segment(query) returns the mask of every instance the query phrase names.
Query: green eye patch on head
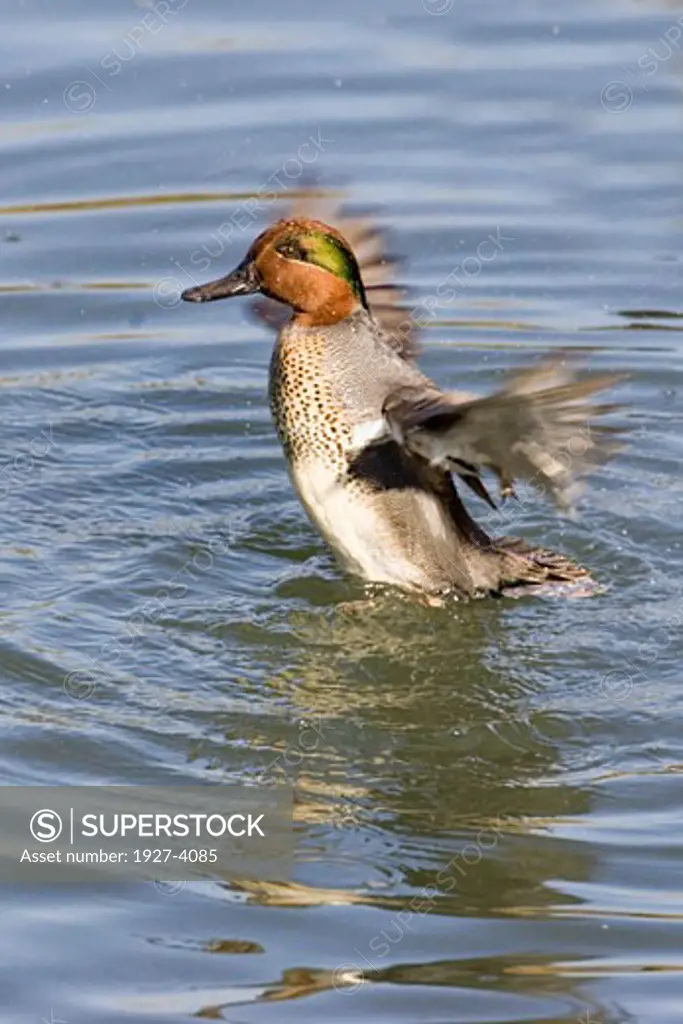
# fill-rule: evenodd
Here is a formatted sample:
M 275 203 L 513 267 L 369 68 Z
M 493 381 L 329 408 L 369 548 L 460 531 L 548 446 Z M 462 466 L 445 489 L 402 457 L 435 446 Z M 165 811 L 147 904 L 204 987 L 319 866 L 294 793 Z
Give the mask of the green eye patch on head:
M 357 263 L 353 254 L 344 242 L 332 235 L 322 231 L 313 231 L 308 233 L 302 233 L 290 236 L 277 245 L 277 252 L 287 258 L 315 265 L 346 281 L 359 301 L 367 308 L 367 302 L 363 285 Z

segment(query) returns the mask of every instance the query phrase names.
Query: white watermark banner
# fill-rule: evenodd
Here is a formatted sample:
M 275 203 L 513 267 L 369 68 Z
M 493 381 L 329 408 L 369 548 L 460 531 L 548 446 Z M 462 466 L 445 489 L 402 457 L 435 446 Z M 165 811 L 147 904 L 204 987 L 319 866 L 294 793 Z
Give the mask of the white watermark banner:
M 286 786 L 273 787 L 204 785 L 200 786 L 104 786 L 64 787 L 0 786 L 0 883 L 82 882 L 129 880 L 188 881 L 204 878 L 286 880 L 290 876 L 293 856 L 292 789 Z

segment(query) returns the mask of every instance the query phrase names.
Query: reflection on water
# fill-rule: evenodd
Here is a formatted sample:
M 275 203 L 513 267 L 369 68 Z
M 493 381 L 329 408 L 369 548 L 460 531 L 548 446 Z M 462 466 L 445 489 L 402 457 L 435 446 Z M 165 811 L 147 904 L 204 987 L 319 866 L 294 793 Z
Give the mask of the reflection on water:
M 0 765 L 5 783 L 84 784 L 206 780 L 296 783 L 297 867 L 295 881 L 3 891 L 0 960 L 3 1024 L 21 1021 L 304 1020 L 651 1022 L 680 1022 L 681 545 L 678 515 L 681 468 L 680 224 L 681 213 L 679 6 L 614 0 L 450 4 L 416 0 L 332 9 L 308 2 L 227 13 L 220 1 L 85 5 L 82 0 L 25 0 L 6 18 L 0 172 L 0 287 L 3 309 L 0 514 L 5 598 L 0 614 Z M 198 318 L 178 303 L 181 288 L 237 263 L 256 233 L 314 181 L 318 191 L 344 186 L 353 205 L 374 208 L 397 253 L 415 305 L 455 274 L 461 283 L 425 327 L 424 368 L 446 386 L 485 391 L 548 348 L 576 348 L 600 371 L 628 371 L 630 447 L 597 475 L 576 523 L 533 501 L 519 503 L 512 532 L 568 553 L 596 573 L 605 592 L 586 601 L 520 600 L 434 606 L 344 579 L 292 495 L 264 397 L 271 336 L 238 305 L 216 304 Z M 477 246 L 491 235 L 508 239 L 495 260 L 476 264 Z

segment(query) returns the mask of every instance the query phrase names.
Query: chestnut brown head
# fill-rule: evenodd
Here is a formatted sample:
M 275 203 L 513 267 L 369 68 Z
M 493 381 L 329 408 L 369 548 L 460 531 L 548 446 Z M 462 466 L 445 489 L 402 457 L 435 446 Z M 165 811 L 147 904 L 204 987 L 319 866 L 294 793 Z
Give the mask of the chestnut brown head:
M 296 322 L 306 326 L 328 325 L 344 319 L 360 308 L 368 309 L 366 296 L 357 261 L 349 245 L 338 231 L 322 222 L 303 218 L 279 220 L 260 235 L 253 243 L 242 262 L 230 274 L 209 283 L 185 290 L 181 297 L 187 301 L 202 302 L 259 292 L 290 306 L 295 314 Z

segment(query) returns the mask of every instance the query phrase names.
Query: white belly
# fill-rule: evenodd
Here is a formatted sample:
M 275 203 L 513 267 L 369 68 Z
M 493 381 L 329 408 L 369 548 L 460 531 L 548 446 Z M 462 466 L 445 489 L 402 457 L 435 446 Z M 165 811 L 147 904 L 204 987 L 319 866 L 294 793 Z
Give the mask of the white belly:
M 348 570 L 368 580 L 419 589 L 425 588 L 425 566 L 420 563 L 419 550 L 406 551 L 397 537 L 391 522 L 383 512 L 382 500 L 350 491 L 339 482 L 334 471 L 316 462 L 291 466 L 293 482 L 310 517 Z M 435 502 L 433 508 L 425 509 L 427 522 L 422 521 L 422 529 L 436 528 L 439 533 L 444 530 L 444 525 Z

